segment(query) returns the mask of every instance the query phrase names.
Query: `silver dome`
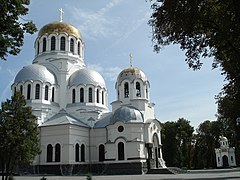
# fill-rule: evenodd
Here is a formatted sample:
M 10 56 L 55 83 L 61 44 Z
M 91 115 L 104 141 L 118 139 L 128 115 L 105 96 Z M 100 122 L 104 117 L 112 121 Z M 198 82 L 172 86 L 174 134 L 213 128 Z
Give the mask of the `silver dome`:
M 111 116 L 110 124 L 113 124 L 119 121 L 126 122 L 143 122 L 143 117 L 140 111 L 137 109 L 133 107 L 125 106 L 121 106 L 123 107 L 118 108 L 114 113 L 112 117 Z
M 121 84 L 122 81 L 126 79 L 130 81 L 130 82 L 136 79 L 140 79 L 145 82 L 148 81 L 146 76 L 144 72 L 141 70 L 135 67 L 131 67 L 127 68 L 121 71 L 119 75 L 118 74 L 117 83 L 120 84 Z
M 48 83 L 54 84 L 56 83 L 54 75 L 44 66 L 36 64 L 32 64 L 27 66 L 26 66 L 21 69 L 18 73 L 15 78 L 14 83 L 18 83 L 24 81 L 32 80 L 33 81 L 38 80 L 44 82 L 50 82 Z
M 85 68 L 77 71 L 72 74 L 69 80 L 69 86 L 77 86 L 81 84 L 85 85 L 90 84 L 94 85 L 95 86 L 100 86 L 106 88 L 105 82 L 102 76 L 97 72 L 96 71 Z

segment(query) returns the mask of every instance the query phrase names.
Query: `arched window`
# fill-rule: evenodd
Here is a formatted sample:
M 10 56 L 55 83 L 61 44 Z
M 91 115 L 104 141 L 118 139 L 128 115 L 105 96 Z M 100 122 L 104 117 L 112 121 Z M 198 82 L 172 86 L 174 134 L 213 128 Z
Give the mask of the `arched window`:
M 118 160 L 124 160 L 124 143 L 123 142 L 119 142 L 118 145 Z
M 55 89 L 56 88 L 52 87 L 52 102 L 54 102 L 54 98 L 55 92 L 54 94 Z
M 39 47 L 40 49 L 39 45 L 39 41 L 38 40 L 37 47 L 37 54 L 39 54 Z
M 124 97 L 127 98 L 129 97 L 129 84 L 126 82 L 125 81 L 124 88 Z
M 75 161 L 78 162 L 79 162 L 79 153 L 80 147 L 78 143 L 77 143 L 75 147 Z
M 103 144 L 102 143 L 99 147 L 99 161 L 104 161 L 105 159 L 105 148 Z
M 56 40 L 55 36 L 52 36 L 51 39 L 51 50 L 55 50 L 56 46 Z
M 136 82 L 136 95 L 137 97 L 141 97 L 140 84 L 139 82 Z
M 47 147 L 47 162 L 52 162 L 53 160 L 53 148 L 51 144 L 48 144 Z
M 23 86 L 21 84 L 20 88 L 20 92 L 22 96 L 23 94 Z
M 89 88 L 89 102 L 92 102 L 92 88 Z
M 45 52 L 46 50 L 46 38 L 43 38 L 43 44 L 42 51 Z
M 96 94 L 97 99 L 97 103 L 99 103 L 99 89 L 97 89 Z
M 148 87 L 146 85 L 146 97 L 148 100 Z
M 71 37 L 70 44 L 70 52 L 74 53 L 74 41 Z
M 30 99 L 31 97 L 31 84 L 28 84 L 27 89 L 27 99 Z
M 65 51 L 65 42 L 66 44 L 65 40 L 66 42 L 65 37 L 61 37 L 60 42 L 60 49 L 61 51 Z
M 84 102 L 84 88 L 80 88 L 80 102 Z
M 35 91 L 35 99 L 40 99 L 40 85 L 38 84 L 36 84 Z
M 76 94 L 75 89 L 72 89 L 72 103 L 75 103 L 76 98 Z
M 80 55 L 80 42 L 78 42 L 78 55 Z
M 60 144 L 56 144 L 55 149 L 55 162 L 60 162 L 61 152 L 61 148 Z
M 104 106 L 104 91 L 102 91 L 102 103 Z
M 45 87 L 45 98 L 43 99 L 48 100 L 48 89 L 49 89 L 47 85 Z
M 85 145 L 83 143 L 81 146 L 81 162 L 85 162 Z

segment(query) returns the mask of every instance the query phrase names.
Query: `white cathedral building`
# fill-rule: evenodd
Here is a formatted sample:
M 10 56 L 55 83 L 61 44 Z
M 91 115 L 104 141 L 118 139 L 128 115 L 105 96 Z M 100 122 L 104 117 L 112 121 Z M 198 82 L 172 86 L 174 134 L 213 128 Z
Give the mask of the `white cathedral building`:
M 73 173 L 75 174 L 90 171 L 94 173 L 119 174 L 140 174 L 149 172 L 152 169 L 157 169 L 166 168 L 165 163 L 162 157 L 161 130 L 160 121 L 155 117 L 154 108 L 154 104 L 150 102 L 150 84 L 146 76 L 143 71 L 135 67 L 129 67 L 121 71 L 117 78 L 115 86 L 116 92 L 116 100 L 111 103 L 112 111 L 108 109 L 108 91 L 103 77 L 97 72 L 87 68 L 84 62 L 84 42 L 81 34 L 79 30 L 73 26 L 61 21 L 47 24 L 41 28 L 36 39 L 34 44 L 35 54 L 32 64 L 24 67 L 18 72 L 12 85 L 12 92 L 19 91 L 25 96 L 28 105 L 32 107 L 33 114 L 37 117 L 37 121 L 40 131 L 40 143 L 41 153 L 32 164 L 38 173 L 65 174 Z

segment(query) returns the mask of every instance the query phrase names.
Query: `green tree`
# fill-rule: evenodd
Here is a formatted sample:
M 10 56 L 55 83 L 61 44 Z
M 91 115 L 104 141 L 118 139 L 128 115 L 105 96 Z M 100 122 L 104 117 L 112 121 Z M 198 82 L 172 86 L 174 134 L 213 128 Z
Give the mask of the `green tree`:
M 193 162 L 193 167 L 197 169 L 210 168 L 214 168 L 216 167 L 215 148 L 219 147 L 219 137 L 224 134 L 223 124 L 222 124 L 218 121 L 211 121 L 207 120 L 202 123 L 199 126 L 197 130 L 197 134 L 195 136 L 196 143 L 195 144 Z
M 2 179 L 4 180 L 5 175 L 5 180 L 9 178 L 7 177 L 13 172 L 16 165 L 23 163 L 30 163 L 34 159 L 36 155 L 40 153 L 39 142 L 39 133 L 38 128 L 36 122 L 36 117 L 32 113 L 31 107 L 26 106 L 26 102 L 24 96 L 17 92 L 12 96 L 11 100 L 7 99 L 5 103 L 4 101 L 1 106 L 0 113 L 0 160 L 1 172 L 5 172 L 6 174 L 2 174 Z
M 162 137 L 163 151 L 163 158 L 166 162 L 167 167 L 168 166 L 185 167 L 190 168 L 191 164 L 191 153 L 192 145 L 191 145 L 194 128 L 191 126 L 189 121 L 183 118 L 181 118 L 176 122 L 169 122 L 163 123 Z
M 156 0 L 152 5 L 153 13 L 149 22 L 150 26 L 152 26 L 153 34 L 152 39 L 154 43 L 154 50 L 158 52 L 166 45 L 175 44 L 179 44 L 181 49 L 185 51 L 186 59 L 185 59 L 190 68 L 195 70 L 201 68 L 203 62 L 201 58 L 209 57 L 213 58 L 212 68 L 218 67 L 222 70 L 222 74 L 225 75 L 227 82 L 224 86 L 222 92 L 217 96 L 218 110 L 218 116 L 219 120 L 224 121 L 234 131 L 236 147 L 240 147 L 240 138 L 236 139 L 240 134 L 240 127 L 236 125 L 236 118 L 240 117 L 240 35 L 240 19 L 239 0 L 230 0 L 226 1 L 222 0 Z M 240 163 L 240 153 L 237 155 Z
M 190 125 L 190 121 L 187 120 L 183 118 L 181 118 L 176 122 L 177 130 L 177 138 L 179 142 L 179 145 L 178 145 L 180 149 L 180 155 L 178 156 L 180 164 L 180 167 L 187 167 L 189 170 L 191 167 L 191 158 L 192 142 L 192 138 L 194 130 L 194 128 Z
M 20 51 L 22 49 L 20 49 L 23 44 L 24 34 L 27 33 L 32 34 L 37 31 L 37 29 L 35 25 L 32 21 L 26 20 L 21 17 L 28 13 L 28 9 L 26 6 L 30 4 L 30 0 L 0 0 L 1 5 L 0 6 L 0 25 L 1 23 L 0 30 L 0 57 L 2 60 L 6 60 L 6 58 L 9 54 L 13 55 L 17 55 Z

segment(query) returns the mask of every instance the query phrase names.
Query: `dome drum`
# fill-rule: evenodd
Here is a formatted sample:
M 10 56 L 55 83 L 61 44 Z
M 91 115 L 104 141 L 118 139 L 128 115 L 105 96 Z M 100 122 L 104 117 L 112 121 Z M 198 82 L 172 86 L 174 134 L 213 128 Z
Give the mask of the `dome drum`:
M 39 55 L 46 52 L 69 52 L 80 57 L 81 58 L 83 58 L 84 43 L 83 43 L 81 34 L 79 30 L 73 26 L 69 24 L 62 22 L 54 22 L 46 25 L 42 28 L 40 30 L 38 34 L 38 37 L 35 42 L 35 55 Z

